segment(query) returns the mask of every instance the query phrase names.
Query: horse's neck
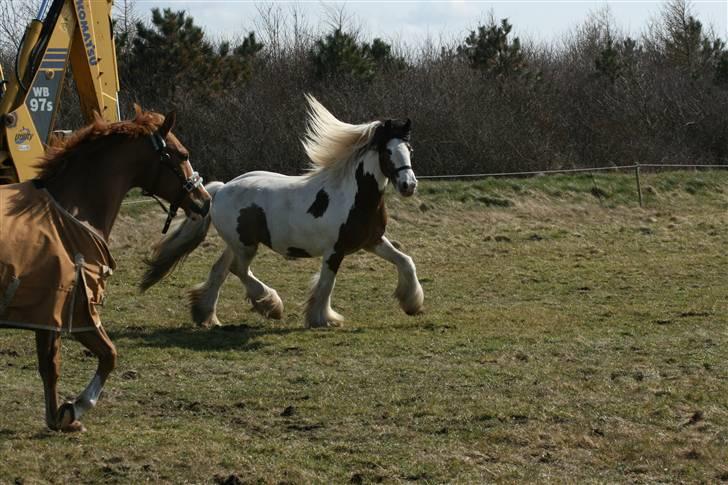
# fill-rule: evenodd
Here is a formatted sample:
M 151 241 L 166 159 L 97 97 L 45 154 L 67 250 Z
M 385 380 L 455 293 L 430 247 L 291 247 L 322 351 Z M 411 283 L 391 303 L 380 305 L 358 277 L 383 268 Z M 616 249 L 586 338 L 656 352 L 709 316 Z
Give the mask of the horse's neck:
M 358 191 L 367 191 L 369 196 L 373 196 L 378 193 L 381 198 L 386 187 L 388 180 L 381 171 L 378 154 L 374 150 L 369 150 L 363 154 L 354 166 L 354 175 L 353 179 Z
M 57 202 L 78 220 L 87 224 L 107 241 L 124 197 L 132 185 L 133 174 L 128 167 L 134 157 L 121 146 L 104 157 L 92 157 L 72 163 L 64 172 L 46 182 L 47 189 Z

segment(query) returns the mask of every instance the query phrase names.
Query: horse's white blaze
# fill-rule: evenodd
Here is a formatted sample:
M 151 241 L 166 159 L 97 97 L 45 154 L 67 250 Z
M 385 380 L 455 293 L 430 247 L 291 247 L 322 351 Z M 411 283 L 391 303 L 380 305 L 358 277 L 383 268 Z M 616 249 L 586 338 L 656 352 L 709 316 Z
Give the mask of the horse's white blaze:
M 406 167 L 412 167 L 411 160 L 411 150 L 409 144 L 398 138 L 394 138 L 387 143 L 387 148 L 390 154 L 390 159 L 395 170 L 398 170 L 396 174 L 394 182 L 398 191 L 404 195 L 412 195 L 417 185 L 417 181 L 413 169 L 402 169 Z

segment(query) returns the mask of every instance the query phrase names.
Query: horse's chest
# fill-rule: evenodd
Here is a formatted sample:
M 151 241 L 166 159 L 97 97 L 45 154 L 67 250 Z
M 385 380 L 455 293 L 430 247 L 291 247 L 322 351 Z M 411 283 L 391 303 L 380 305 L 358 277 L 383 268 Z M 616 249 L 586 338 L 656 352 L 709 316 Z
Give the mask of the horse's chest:
M 387 214 L 383 197 L 375 181 L 368 183 L 360 179 L 359 188 L 353 204 L 344 223 L 340 228 L 338 238 L 334 248 L 338 254 L 349 254 L 377 243 L 385 232 L 387 221 Z

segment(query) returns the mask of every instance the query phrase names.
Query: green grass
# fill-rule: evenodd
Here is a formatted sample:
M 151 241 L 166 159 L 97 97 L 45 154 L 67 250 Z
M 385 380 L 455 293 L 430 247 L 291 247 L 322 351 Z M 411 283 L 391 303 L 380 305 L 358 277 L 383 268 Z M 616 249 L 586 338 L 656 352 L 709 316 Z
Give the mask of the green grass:
M 472 182 L 424 182 L 413 200 L 389 195 L 390 233 L 415 260 L 426 295 L 426 313 L 415 318 L 404 315 L 391 297 L 396 281 L 395 268 L 367 253 L 345 259 L 333 297 L 334 307 L 348 318 L 344 328 L 308 332 L 302 328 L 302 303 L 317 261 L 286 261 L 265 249 L 253 265 L 258 277 L 278 290 L 287 306 L 283 321 L 269 322 L 250 311 L 239 282 L 232 279 L 224 286 L 218 313 L 226 327 L 210 330 L 192 327 L 185 305 L 185 289 L 202 280 L 221 248 L 217 236 L 211 236 L 172 278 L 141 296 L 135 291 L 144 256 L 165 218 L 155 205 L 125 207 L 111 243 L 119 264 L 103 314 L 106 327 L 119 349 L 120 361 L 97 407 L 84 418 L 88 433 L 70 436 L 44 430 L 42 388 L 37 374 L 32 333 L 5 330 L 0 335 L 0 482 L 102 483 L 125 482 L 213 483 L 234 476 L 251 483 L 488 482 L 717 482 L 728 479 L 728 172 L 643 174 L 646 208 L 638 208 L 632 175 L 596 175 L 597 198 L 591 176 L 500 179 Z M 61 396 L 78 393 L 92 376 L 95 363 L 72 338 L 64 338 Z

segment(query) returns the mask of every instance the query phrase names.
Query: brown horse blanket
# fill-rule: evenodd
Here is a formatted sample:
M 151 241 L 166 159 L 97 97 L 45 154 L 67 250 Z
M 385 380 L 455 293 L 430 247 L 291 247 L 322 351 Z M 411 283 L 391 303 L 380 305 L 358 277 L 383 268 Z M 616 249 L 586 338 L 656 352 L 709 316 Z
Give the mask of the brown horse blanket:
M 73 332 L 93 330 L 101 324 L 98 308 L 103 302 L 106 278 L 115 270 L 115 263 L 104 240 L 88 226 L 76 219 L 59 205 L 46 190 L 30 182 L 0 186 L 0 326 Z

